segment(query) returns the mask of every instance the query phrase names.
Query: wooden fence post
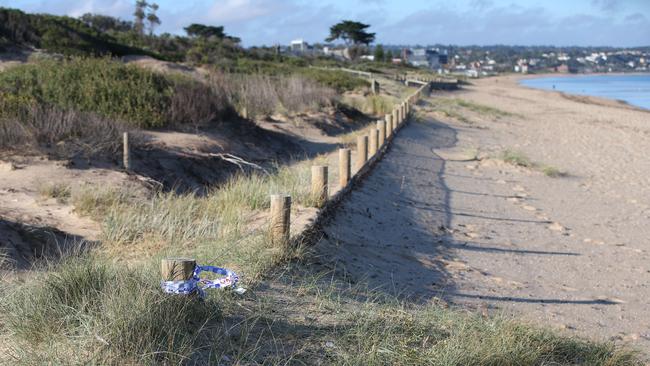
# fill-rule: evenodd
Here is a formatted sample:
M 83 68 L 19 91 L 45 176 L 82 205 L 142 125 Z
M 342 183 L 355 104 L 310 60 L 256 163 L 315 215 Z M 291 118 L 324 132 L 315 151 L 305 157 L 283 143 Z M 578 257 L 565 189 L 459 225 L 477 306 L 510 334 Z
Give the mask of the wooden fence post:
M 378 147 L 378 140 L 379 130 L 375 128 L 370 129 L 369 148 L 368 154 L 370 158 L 371 157 L 373 156 L 377 153 Z
M 196 262 L 194 259 L 182 258 L 166 258 L 161 260 L 161 273 L 163 281 L 185 281 L 190 280 L 193 276 L 194 271 L 196 266 Z
M 129 170 L 131 169 L 130 156 L 129 133 L 128 132 L 124 132 L 123 135 L 123 165 L 124 169 L 128 171 Z
M 357 171 L 361 170 L 366 162 L 368 158 L 368 148 L 367 150 L 368 142 L 368 136 L 364 135 L 360 136 L 357 136 L 357 156 L 356 165 Z
M 400 126 L 404 121 L 404 113 L 402 113 L 402 106 L 400 105 L 398 105 L 396 109 L 397 111 L 397 121 L 398 119 Z
M 312 196 L 316 199 L 316 203 L 318 207 L 322 206 L 328 199 L 328 166 L 322 166 L 318 165 L 316 166 L 312 166 L 312 182 L 311 180 L 312 188 Z
M 400 125 L 399 114 L 397 109 L 395 108 L 393 108 L 392 112 L 393 120 L 396 126 L 398 126 Z
M 371 91 L 374 95 L 378 95 L 380 92 L 380 86 L 378 82 L 374 79 L 372 79 L 371 82 Z
M 377 129 L 379 130 L 378 141 L 378 149 L 380 149 L 383 145 L 385 141 L 386 135 L 386 128 L 385 121 L 378 121 L 377 124 Z
M 339 151 L 339 183 L 341 188 L 345 187 L 350 179 L 351 173 L 350 157 L 351 155 L 350 149 L 346 148 L 340 148 Z
M 394 123 L 392 118 L 392 114 L 387 114 L 385 115 L 386 129 L 386 135 L 387 137 L 391 136 L 394 130 Z
M 291 196 L 287 195 L 274 194 L 270 196 L 271 203 L 270 206 L 270 231 L 272 244 L 285 244 L 289 242 L 290 236 L 290 227 L 291 205 Z

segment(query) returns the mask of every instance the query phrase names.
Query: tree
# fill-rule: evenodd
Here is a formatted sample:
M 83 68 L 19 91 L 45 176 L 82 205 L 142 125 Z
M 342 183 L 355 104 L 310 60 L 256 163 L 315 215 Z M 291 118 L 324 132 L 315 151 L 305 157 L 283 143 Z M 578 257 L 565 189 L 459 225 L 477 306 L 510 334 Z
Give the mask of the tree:
M 377 62 L 383 62 L 385 57 L 385 55 L 384 50 L 382 45 L 377 45 L 374 50 L 374 61 Z
M 133 27 L 132 22 L 120 20 L 119 18 L 97 14 L 85 13 L 79 19 L 84 22 L 87 26 L 93 27 L 103 32 L 107 32 L 111 31 L 118 32 L 125 32 L 130 31 Z
M 342 39 L 348 47 L 354 45 L 368 45 L 374 41 L 375 37 L 375 33 L 369 33 L 365 31 L 369 26 L 369 25 L 354 21 L 345 20 L 330 27 L 330 35 L 326 40 L 328 43 L 338 39 Z
M 196 38 L 212 39 L 221 40 L 227 40 L 232 43 L 236 44 L 241 42 L 240 38 L 227 35 L 224 31 L 224 26 L 209 26 L 201 24 L 194 23 L 184 28 L 189 37 Z
M 211 38 L 209 37 L 223 38 L 225 37 L 224 28 L 223 26 L 210 26 L 194 23 L 184 28 L 189 37 L 198 37 Z
M 147 15 L 147 20 L 149 23 L 149 31 L 150 35 L 153 35 L 154 30 L 155 26 L 160 25 L 161 21 L 160 20 L 156 14 L 156 12 L 159 8 L 158 4 L 154 3 L 148 5 L 150 11 Z
M 392 64 L 393 54 L 391 50 L 387 50 L 385 54 L 385 61 Z
M 156 14 L 156 12 L 159 8 L 158 4 L 154 3 L 149 3 L 145 0 L 136 0 L 135 5 L 134 18 L 135 16 L 134 24 L 133 28 L 138 35 L 143 36 L 145 29 L 145 18 L 149 24 L 149 34 L 153 36 L 154 28 L 162 23 Z
M 146 16 L 145 10 L 148 4 L 145 0 L 136 0 L 135 5 L 134 18 L 135 16 L 134 25 L 134 31 L 139 35 L 144 35 L 144 20 Z

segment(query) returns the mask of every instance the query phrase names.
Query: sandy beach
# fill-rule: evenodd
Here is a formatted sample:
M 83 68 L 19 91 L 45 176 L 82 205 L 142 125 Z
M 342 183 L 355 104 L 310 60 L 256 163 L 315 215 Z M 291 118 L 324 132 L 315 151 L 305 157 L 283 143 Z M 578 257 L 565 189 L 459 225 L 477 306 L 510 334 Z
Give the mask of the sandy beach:
M 434 95 L 418 107 L 419 122 L 412 122 L 401 132 L 387 156 L 336 215 L 316 249 L 323 265 L 358 281 L 366 281 L 372 287 L 422 303 L 440 299 L 485 313 L 513 315 L 531 322 L 597 340 L 613 340 L 646 350 L 650 349 L 650 247 L 649 238 L 650 200 L 650 164 L 646 153 L 650 150 L 650 113 L 613 101 L 531 89 L 518 85 L 516 75 L 477 80 L 457 93 Z M 528 168 L 503 161 L 503 151 L 513 151 L 530 161 Z M 458 98 L 469 102 L 457 108 L 455 113 L 441 113 L 440 100 L 458 104 Z

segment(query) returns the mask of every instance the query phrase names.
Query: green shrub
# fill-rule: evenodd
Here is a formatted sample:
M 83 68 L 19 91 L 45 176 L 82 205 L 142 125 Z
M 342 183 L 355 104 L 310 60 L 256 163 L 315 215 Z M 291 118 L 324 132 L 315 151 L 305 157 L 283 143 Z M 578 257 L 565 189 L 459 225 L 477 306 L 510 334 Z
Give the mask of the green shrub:
M 0 8 L 0 32 L 7 43 L 44 49 L 48 51 L 70 55 L 102 55 L 109 54 L 119 56 L 131 54 L 148 54 L 144 50 L 120 44 L 117 40 L 98 30 L 88 26 L 80 20 L 65 16 L 57 16 L 45 14 L 28 14 L 16 9 Z
M 368 81 L 345 72 L 336 70 L 326 70 L 310 68 L 300 69 L 300 74 L 306 77 L 314 80 L 321 84 L 331 87 L 339 92 L 350 91 L 359 88 L 368 87 L 371 85 Z
M 9 113 L 14 113 L 21 103 L 25 106 L 35 103 L 55 106 L 63 110 L 90 112 L 119 121 L 124 121 L 133 126 L 144 128 L 161 127 L 176 123 L 197 123 L 211 120 L 228 108 L 224 97 L 220 92 L 195 81 L 180 77 L 171 77 L 148 70 L 114 61 L 108 58 L 74 58 L 64 61 L 44 60 L 35 64 L 23 65 L 0 73 L 0 104 L 10 105 Z

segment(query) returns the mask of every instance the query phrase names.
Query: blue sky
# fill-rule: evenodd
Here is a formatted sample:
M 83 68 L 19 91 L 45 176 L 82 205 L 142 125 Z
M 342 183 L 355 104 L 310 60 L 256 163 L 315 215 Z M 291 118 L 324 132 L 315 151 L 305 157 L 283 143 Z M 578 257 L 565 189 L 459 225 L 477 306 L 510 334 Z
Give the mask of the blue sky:
M 193 22 L 215 25 L 224 25 L 227 33 L 241 37 L 245 45 L 286 44 L 292 39 L 303 38 L 309 42 L 322 42 L 327 35 L 329 26 L 343 19 L 358 20 L 372 25 L 371 31 L 377 32 L 377 43 L 402 44 L 515 44 L 519 45 L 650 46 L 650 0 L 548 0 L 544 1 L 478 0 L 439 1 L 435 0 L 334 0 L 309 1 L 302 0 L 156 0 L 160 7 L 159 16 L 163 22 L 158 31 L 182 34 L 182 28 Z M 42 12 L 75 16 L 88 12 L 100 13 L 131 19 L 134 0 L 0 0 L 0 6 L 18 8 L 30 12 Z

